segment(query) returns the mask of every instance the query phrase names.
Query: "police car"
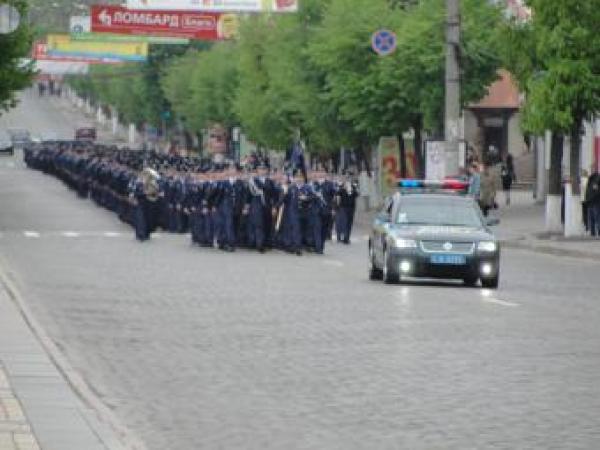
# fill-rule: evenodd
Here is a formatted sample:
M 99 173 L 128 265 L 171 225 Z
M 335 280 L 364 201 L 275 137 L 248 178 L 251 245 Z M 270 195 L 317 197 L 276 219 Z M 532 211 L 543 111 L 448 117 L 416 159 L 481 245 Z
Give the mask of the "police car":
M 431 181 L 415 180 L 400 180 L 399 192 L 389 199 L 374 220 L 369 238 L 370 280 L 382 279 L 387 284 L 395 283 L 407 278 L 419 277 L 463 280 L 466 285 L 475 286 L 480 280 L 483 287 L 494 289 L 498 287 L 500 275 L 500 246 L 490 227 L 499 223 L 498 219 L 484 217 L 474 199 L 465 195 L 469 184 L 458 180 Z

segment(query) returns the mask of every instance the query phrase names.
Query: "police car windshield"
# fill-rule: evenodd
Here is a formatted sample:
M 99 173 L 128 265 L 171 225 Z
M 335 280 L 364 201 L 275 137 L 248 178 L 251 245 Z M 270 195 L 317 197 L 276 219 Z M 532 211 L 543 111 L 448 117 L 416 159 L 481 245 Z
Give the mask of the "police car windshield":
M 456 226 L 474 228 L 483 228 L 481 217 L 474 205 L 463 201 L 456 201 L 452 199 L 429 198 L 421 197 L 405 198 L 401 201 L 397 216 L 396 223 L 402 225 L 423 225 L 446 226 Z

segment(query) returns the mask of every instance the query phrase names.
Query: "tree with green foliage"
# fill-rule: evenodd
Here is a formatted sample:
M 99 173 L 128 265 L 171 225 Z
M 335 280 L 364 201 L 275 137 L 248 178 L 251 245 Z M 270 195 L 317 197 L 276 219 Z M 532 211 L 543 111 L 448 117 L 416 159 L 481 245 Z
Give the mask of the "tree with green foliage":
M 115 108 L 118 112 L 122 121 L 126 123 L 134 123 L 140 125 L 146 121 L 145 109 L 144 86 L 143 75 L 139 64 L 127 64 L 116 66 L 109 66 L 97 65 L 90 68 L 90 74 L 69 76 L 65 81 L 82 97 L 88 99 L 94 104 L 101 106 L 109 106 Z
M 187 50 L 189 46 L 179 45 L 167 46 L 151 45 L 147 62 L 143 64 L 103 65 L 96 65 L 92 66 L 88 75 L 75 75 L 67 77 L 67 83 L 73 87 L 79 95 L 91 99 L 93 103 L 100 106 L 115 107 L 123 121 L 136 124 L 139 128 L 144 124 L 159 126 L 163 120 L 162 113 L 170 110 L 171 106 L 162 89 L 161 80 L 164 69 L 172 59 L 179 57 Z
M 552 132 L 548 197 L 546 210 L 547 230 L 558 231 L 560 224 L 563 148 L 564 136 L 570 136 L 570 181 L 572 189 L 572 197 L 568 199 L 573 209 L 573 217 L 566 217 L 565 223 L 570 224 L 581 219 L 579 214 L 581 138 L 583 122 L 596 116 L 600 110 L 600 36 L 597 31 L 600 20 L 600 0 L 579 1 L 575 0 L 527 0 L 533 12 L 531 20 L 525 23 L 515 22 L 505 29 L 505 59 L 510 70 L 515 74 L 527 98 L 523 113 L 525 130 L 533 134 L 543 134 L 547 129 Z M 564 231 L 570 233 L 577 231 L 569 226 Z
M 532 20 L 525 24 L 515 23 L 507 30 L 508 42 L 506 59 L 511 70 L 516 74 L 522 88 L 526 94 L 526 102 L 524 110 L 524 125 L 527 131 L 540 134 L 550 129 L 555 136 L 552 149 L 554 165 L 551 176 L 550 193 L 559 196 L 561 187 L 560 164 L 562 152 L 562 136 L 569 136 L 571 140 L 571 171 L 570 176 L 574 195 L 580 195 L 580 163 L 581 133 L 584 121 L 589 120 L 600 111 L 600 36 L 597 31 L 600 20 L 600 0 L 579 1 L 575 0 L 528 0 L 533 12 Z
M 160 82 L 166 98 L 171 105 L 177 119 L 184 123 L 186 139 L 190 138 L 190 133 L 200 136 L 204 130 L 218 124 L 230 129 L 238 122 L 233 106 L 233 102 L 237 87 L 237 50 L 234 44 L 229 41 L 215 44 L 210 50 L 200 51 L 192 48 L 184 55 L 171 61 L 164 72 Z
M 269 94 L 270 90 L 270 79 L 266 62 L 266 55 L 269 35 L 273 27 L 271 18 L 264 16 L 251 16 L 241 22 L 238 42 L 239 48 L 239 59 L 238 63 L 239 77 L 239 84 L 234 104 L 235 110 L 248 136 L 260 145 L 273 145 L 273 134 L 282 129 L 282 125 L 274 110 L 272 99 Z
M 311 62 L 309 44 L 329 2 L 313 0 L 303 1 L 297 14 L 250 18 L 243 23 L 239 40 L 239 60 L 240 82 L 235 105 L 242 125 L 252 139 L 271 148 L 284 149 L 297 138 L 301 138 L 306 144 L 310 153 L 318 155 L 330 155 L 337 152 L 340 146 L 352 140 L 352 128 L 340 118 L 335 107 L 324 97 L 325 73 Z
M 432 134 L 440 134 L 443 127 L 445 58 L 445 10 L 443 0 L 423 0 L 416 4 L 389 2 L 385 0 L 334 0 L 325 15 L 322 26 L 312 40 L 310 51 L 313 62 L 326 73 L 327 99 L 336 105 L 342 117 L 353 125 L 356 131 L 363 133 L 371 143 L 383 135 L 399 135 L 412 128 L 416 137 L 415 149 L 420 149 L 421 130 L 426 129 Z M 461 46 L 462 66 L 462 99 L 464 104 L 480 99 L 485 94 L 487 86 L 496 79 L 500 61 L 496 47 L 497 33 L 501 19 L 500 10 L 489 3 L 476 0 L 464 0 L 462 4 L 463 30 Z M 392 55 L 380 58 L 370 48 L 370 40 L 373 33 L 382 27 L 396 32 L 398 47 Z M 423 159 L 418 151 L 421 167 Z
M 254 15 L 242 18 L 238 40 L 227 42 L 161 59 L 151 56 L 150 63 L 141 67 L 141 84 L 134 83 L 138 114 L 146 121 L 154 121 L 161 109 L 172 107 L 174 113 L 191 131 L 200 132 L 212 123 L 220 123 L 228 127 L 239 125 L 252 140 L 271 149 L 284 149 L 299 135 L 313 154 L 335 154 L 342 145 L 365 152 L 383 135 L 399 135 L 412 128 L 416 136 L 416 149 L 420 148 L 422 130 L 441 131 L 444 100 L 444 34 L 445 12 L 443 0 L 303 0 L 298 14 Z M 499 65 L 494 34 L 501 16 L 499 10 L 486 2 L 463 0 L 464 17 L 463 64 L 463 98 L 465 103 L 482 98 L 486 88 L 494 79 Z M 379 57 L 371 49 L 371 34 L 381 28 L 389 28 L 398 34 L 398 49 L 391 57 Z M 104 89 L 92 82 L 93 96 L 119 102 L 116 88 Z
M 15 93 L 27 87 L 31 82 L 33 75 L 32 65 L 23 63 L 22 58 L 25 58 L 31 50 L 32 39 L 30 30 L 27 25 L 25 19 L 27 16 L 27 2 L 24 0 L 12 0 L 4 2 L 15 7 L 20 14 L 21 18 L 20 26 L 14 32 L 7 34 L 0 34 L 0 113 L 16 105 Z

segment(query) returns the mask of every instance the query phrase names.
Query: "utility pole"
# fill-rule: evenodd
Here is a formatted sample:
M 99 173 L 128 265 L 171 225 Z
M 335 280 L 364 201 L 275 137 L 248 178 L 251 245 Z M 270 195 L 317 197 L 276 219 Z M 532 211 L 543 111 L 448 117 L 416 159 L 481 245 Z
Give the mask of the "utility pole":
M 446 175 L 457 175 L 459 171 L 459 128 L 461 108 L 460 101 L 460 0 L 446 0 L 447 6 L 447 28 L 446 43 L 447 47 L 446 58 L 446 72 L 445 83 L 446 87 L 445 96 L 445 131 L 446 153 Z

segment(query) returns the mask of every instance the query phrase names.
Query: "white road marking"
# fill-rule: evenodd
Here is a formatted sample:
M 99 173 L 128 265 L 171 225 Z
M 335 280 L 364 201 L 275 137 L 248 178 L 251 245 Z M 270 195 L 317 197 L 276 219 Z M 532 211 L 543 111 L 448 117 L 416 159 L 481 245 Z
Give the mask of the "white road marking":
M 102 234 L 104 235 L 102 236 L 107 237 L 111 237 L 109 238 L 119 237 L 121 234 L 117 232 L 106 232 Z
M 501 299 L 489 298 L 487 299 L 483 299 L 484 302 L 489 303 L 495 304 L 508 307 L 519 307 L 520 305 L 521 304 L 500 300 Z
M 23 233 L 25 237 L 30 238 L 40 238 L 40 233 L 33 231 L 24 231 Z
M 519 307 L 520 304 L 512 302 L 501 300 L 493 296 L 493 291 L 486 289 L 482 289 L 481 292 L 483 302 L 509 307 Z
M 79 237 L 80 235 L 80 233 L 71 231 L 66 231 L 61 233 L 62 236 L 72 238 Z

